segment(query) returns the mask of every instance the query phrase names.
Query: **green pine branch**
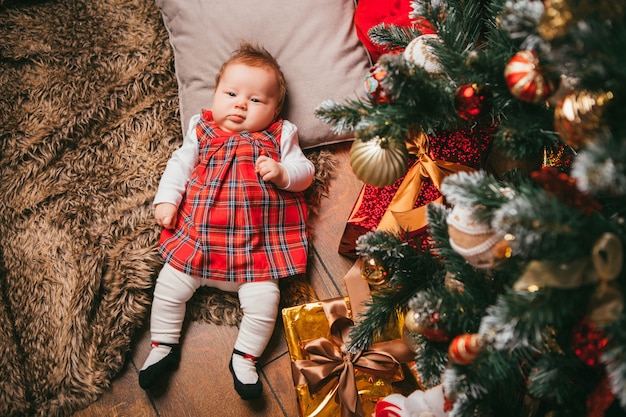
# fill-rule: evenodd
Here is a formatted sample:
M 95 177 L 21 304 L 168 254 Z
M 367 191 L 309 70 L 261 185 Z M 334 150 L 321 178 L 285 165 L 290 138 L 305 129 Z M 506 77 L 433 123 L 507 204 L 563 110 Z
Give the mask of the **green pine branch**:
M 360 237 L 357 241 L 357 253 L 365 258 L 374 257 L 389 268 L 393 273 L 387 285 L 376 288 L 372 291 L 372 300 L 368 303 L 366 312 L 358 318 L 358 324 L 351 329 L 349 350 L 357 351 L 369 348 L 375 339 L 383 334 L 388 326 L 397 326 L 397 319 L 399 315 L 404 315 L 409 301 L 415 293 L 424 288 L 432 280 L 441 279 L 442 272 L 440 263 L 432 255 L 413 248 L 403 243 L 399 237 L 388 232 L 376 231 Z M 397 249 L 388 251 L 392 247 Z
M 388 25 L 384 23 L 377 24 L 368 30 L 368 36 L 373 43 L 384 47 L 389 50 L 394 50 L 400 48 L 405 48 L 411 40 L 420 35 L 420 31 L 413 27 L 402 27 L 392 24 Z

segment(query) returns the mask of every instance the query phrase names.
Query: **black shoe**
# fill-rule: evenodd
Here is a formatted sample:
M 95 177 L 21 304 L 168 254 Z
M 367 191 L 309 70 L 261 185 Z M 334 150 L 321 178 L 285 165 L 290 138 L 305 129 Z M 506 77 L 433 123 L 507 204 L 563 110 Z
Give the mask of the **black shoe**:
M 151 365 L 145 369 L 139 372 L 139 384 L 142 389 L 147 390 L 165 374 L 174 370 L 177 368 L 180 361 L 180 348 L 179 344 L 173 344 L 159 343 L 171 347 L 170 352 L 163 358 L 159 361 Z
M 232 357 L 229 363 L 229 369 L 233 377 L 234 383 L 234 387 L 237 392 L 243 400 L 250 400 L 255 399 L 260 397 L 262 393 L 262 385 L 260 376 L 256 383 L 252 384 L 244 384 L 237 378 L 233 368 Z M 235 349 L 233 353 L 238 355 L 243 356 L 256 362 L 256 358 L 251 357 Z

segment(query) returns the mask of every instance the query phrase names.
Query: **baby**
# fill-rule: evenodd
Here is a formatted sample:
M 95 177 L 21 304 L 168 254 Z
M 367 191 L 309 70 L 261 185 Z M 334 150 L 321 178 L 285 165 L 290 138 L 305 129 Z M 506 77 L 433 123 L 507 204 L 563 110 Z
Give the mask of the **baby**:
M 308 248 L 306 227 L 307 210 L 302 193 L 313 181 L 314 167 L 303 153 L 298 143 L 297 128 L 290 122 L 279 117 L 286 94 L 286 82 L 277 62 L 264 48 L 244 42 L 222 66 L 216 77 L 216 85 L 212 108 L 192 117 L 182 146 L 174 152 L 165 169 L 154 201 L 156 222 L 163 227 L 159 249 L 165 262 L 156 282 L 150 322 L 152 349 L 139 373 L 139 385 L 147 390 L 166 373 L 176 368 L 180 360 L 179 340 L 187 303 L 199 286 L 204 285 L 238 293 L 243 316 L 229 366 L 236 390 L 243 400 L 261 396 L 262 386 L 256 370 L 256 360 L 264 351 L 274 329 L 280 296 L 277 279 L 305 273 Z

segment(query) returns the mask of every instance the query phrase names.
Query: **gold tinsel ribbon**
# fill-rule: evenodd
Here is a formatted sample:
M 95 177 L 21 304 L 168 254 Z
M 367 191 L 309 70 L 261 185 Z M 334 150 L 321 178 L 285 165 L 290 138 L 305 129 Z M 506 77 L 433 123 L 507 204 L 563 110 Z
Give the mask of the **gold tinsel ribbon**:
M 589 312 L 591 320 L 594 324 L 606 326 L 618 319 L 624 309 L 624 302 L 622 293 L 619 287 L 612 282 L 622 271 L 624 260 L 624 253 L 622 241 L 616 234 L 608 232 L 599 236 L 594 243 L 589 257 L 584 257 L 565 262 L 558 262 L 546 260 L 536 260 L 530 261 L 525 271 L 512 288 L 517 291 L 535 291 L 545 288 L 570 289 L 578 288 L 584 285 L 596 285 L 589 302 Z
M 553 288 L 567 289 L 578 288 L 583 285 L 606 283 L 613 280 L 620 274 L 623 264 L 623 244 L 617 235 L 607 232 L 598 237 L 594 243 L 590 256 L 576 259 L 566 262 L 559 262 L 544 260 L 536 260 L 530 261 L 525 271 L 513 287 L 515 291 L 522 291 L 530 289 Z
M 408 171 L 378 225 L 378 229 L 393 232 L 419 230 L 427 225 L 427 206 L 414 207 L 422 187 L 423 180 L 429 178 L 437 189 L 440 189 L 444 178 L 448 175 L 463 171 L 474 171 L 474 169 L 460 164 L 441 160 L 434 160 L 429 155 L 428 135 L 422 133 L 414 137 L 411 141 L 407 141 L 407 148 L 410 154 L 417 155 L 417 161 Z M 442 203 L 445 199 L 441 196 L 432 202 Z
M 363 414 L 356 386 L 355 368 L 379 377 L 390 379 L 395 375 L 400 366 L 400 361 L 407 361 L 412 360 L 412 354 L 404 342 L 400 340 L 379 343 L 372 346 L 369 350 L 356 353 L 345 352 L 345 341 L 353 322 L 348 316 L 348 310 L 344 299 L 334 299 L 323 302 L 324 310 L 329 321 L 331 337 L 330 339 L 322 337 L 304 343 L 303 349 L 308 355 L 309 359 L 292 362 L 293 372 L 298 384 L 307 384 L 311 393 L 319 391 L 331 378 L 338 376 L 337 391 L 338 398 L 341 404 L 342 417 L 357 417 Z

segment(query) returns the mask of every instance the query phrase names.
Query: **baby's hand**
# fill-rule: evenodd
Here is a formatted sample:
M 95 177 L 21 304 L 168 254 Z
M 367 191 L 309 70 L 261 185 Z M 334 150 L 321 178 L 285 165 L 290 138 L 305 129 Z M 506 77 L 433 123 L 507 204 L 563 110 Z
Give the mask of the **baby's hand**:
M 288 185 L 288 176 L 284 167 L 279 163 L 267 156 L 263 155 L 259 156 L 255 164 L 255 170 L 261 177 L 264 181 L 268 181 L 273 183 L 282 189 Z
M 177 209 L 176 205 L 169 203 L 160 203 L 155 206 L 155 217 L 157 224 L 167 229 L 174 229 L 176 223 Z

